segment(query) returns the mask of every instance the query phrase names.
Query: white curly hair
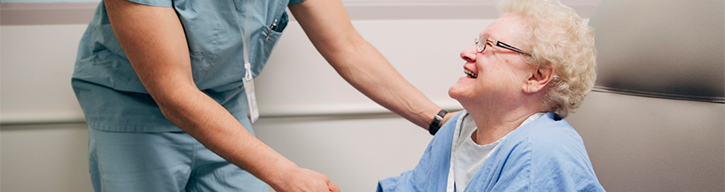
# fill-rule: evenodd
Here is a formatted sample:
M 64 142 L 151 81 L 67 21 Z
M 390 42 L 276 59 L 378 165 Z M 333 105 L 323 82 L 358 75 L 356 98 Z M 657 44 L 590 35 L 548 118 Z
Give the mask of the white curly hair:
M 513 14 L 523 17 L 530 31 L 531 37 L 523 40 L 533 56 L 527 58 L 527 62 L 545 67 L 553 67 L 554 71 L 552 79 L 546 88 L 546 94 L 542 107 L 556 113 L 561 117 L 565 117 L 579 107 L 585 96 L 592 90 L 596 77 L 595 67 L 596 63 L 596 51 L 594 45 L 594 30 L 583 21 L 573 9 L 564 5 L 558 0 L 500 0 L 496 6 L 502 15 Z

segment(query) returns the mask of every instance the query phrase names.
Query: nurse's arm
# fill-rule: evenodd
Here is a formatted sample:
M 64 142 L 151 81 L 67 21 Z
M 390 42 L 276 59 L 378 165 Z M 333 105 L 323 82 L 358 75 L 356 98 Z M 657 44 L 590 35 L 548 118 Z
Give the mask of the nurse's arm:
M 354 87 L 379 104 L 400 115 L 419 126 L 427 129 L 433 117 L 442 109 L 431 101 L 402 77 L 376 49 L 359 35 L 352 25 L 343 5 L 340 0 L 308 0 L 288 6 L 315 47 L 337 72 Z M 450 118 L 453 114 L 449 113 L 444 120 Z
M 189 53 L 184 31 L 174 9 L 167 7 L 156 7 L 137 4 L 122 0 L 106 0 L 105 4 L 113 30 L 140 80 L 159 106 L 165 117 L 195 138 L 208 148 L 234 164 L 248 171 L 269 184 L 278 191 L 297 191 L 301 188 L 311 191 L 328 191 L 328 183 L 335 191 L 340 190 L 324 175 L 299 167 L 257 139 L 240 124 L 226 109 L 198 89 L 193 80 Z

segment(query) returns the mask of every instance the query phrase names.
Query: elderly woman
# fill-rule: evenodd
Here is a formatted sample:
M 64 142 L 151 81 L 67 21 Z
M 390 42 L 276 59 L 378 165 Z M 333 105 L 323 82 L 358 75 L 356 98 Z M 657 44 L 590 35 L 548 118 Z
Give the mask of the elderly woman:
M 595 56 L 593 32 L 572 9 L 563 5 L 557 0 L 506 0 L 499 3 L 498 7 L 503 16 L 491 24 L 479 35 L 475 45 L 463 50 L 460 55 L 465 62 L 464 68 L 465 76 L 460 78 L 449 90 L 449 95 L 460 102 L 465 110 L 450 119 L 434 137 L 415 169 L 379 182 L 378 191 L 457 191 L 604 191 L 595 174 L 581 138 L 564 118 L 577 107 L 592 88 L 595 80 Z

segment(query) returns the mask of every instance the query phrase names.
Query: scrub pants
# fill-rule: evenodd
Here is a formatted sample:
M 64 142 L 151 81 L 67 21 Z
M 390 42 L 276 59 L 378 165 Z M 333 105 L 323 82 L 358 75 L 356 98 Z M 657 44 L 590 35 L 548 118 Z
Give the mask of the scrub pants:
M 209 150 L 185 132 L 163 132 L 159 133 L 137 132 L 117 132 L 103 131 L 89 128 L 89 169 L 94 189 L 97 192 L 107 191 L 118 192 L 140 191 L 169 192 L 223 191 L 264 192 L 268 191 L 268 186 L 256 177 L 234 165 Z

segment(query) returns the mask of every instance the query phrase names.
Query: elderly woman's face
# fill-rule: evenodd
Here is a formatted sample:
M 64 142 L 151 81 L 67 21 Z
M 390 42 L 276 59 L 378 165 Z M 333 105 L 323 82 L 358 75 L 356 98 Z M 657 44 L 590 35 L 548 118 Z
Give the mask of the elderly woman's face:
M 479 53 L 475 45 L 467 48 L 460 53 L 461 58 L 466 62 L 464 68 L 465 76 L 461 77 L 449 90 L 449 95 L 460 102 L 465 106 L 468 103 L 474 104 L 484 102 L 490 102 L 500 104 L 505 104 L 518 98 L 521 96 L 524 83 L 528 78 L 534 68 L 525 62 L 523 54 L 498 46 L 488 43 L 485 49 Z M 492 23 L 482 34 L 487 35 L 489 40 L 496 40 L 529 52 L 523 41 L 528 33 L 521 17 L 514 15 L 505 15 Z M 479 39 L 480 42 L 486 42 L 486 39 Z

